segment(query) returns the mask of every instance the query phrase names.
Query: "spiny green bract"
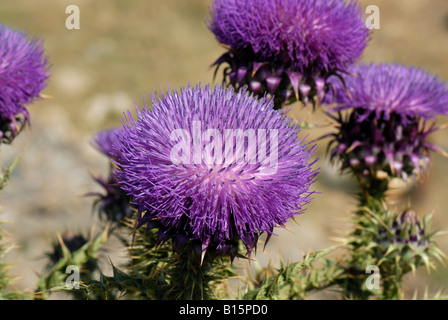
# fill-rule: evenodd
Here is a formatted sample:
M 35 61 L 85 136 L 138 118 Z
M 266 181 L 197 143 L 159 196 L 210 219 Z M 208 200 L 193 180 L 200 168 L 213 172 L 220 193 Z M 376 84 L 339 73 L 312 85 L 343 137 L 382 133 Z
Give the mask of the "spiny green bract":
M 0 300 L 10 300 L 25 299 L 27 298 L 27 294 L 18 290 L 13 287 L 14 278 L 9 273 L 10 266 L 1 262 L 1 261 L 6 255 L 13 247 L 8 241 L 8 237 L 5 232 L 5 231 L 1 226 L 3 223 L 0 221 Z
M 432 216 L 428 215 L 422 220 L 417 217 L 414 211 L 410 210 L 406 210 L 400 215 L 388 211 L 386 216 L 379 227 L 376 235 L 376 241 L 379 245 L 375 248 L 375 252 L 381 264 L 386 261 L 393 261 L 405 272 L 424 266 L 429 269 L 435 269 L 434 258 L 442 262 L 443 254 L 432 239 L 436 233 L 428 233 L 430 223 Z
M 404 275 L 423 266 L 428 269 L 436 269 L 436 260 L 443 261 L 444 253 L 439 249 L 434 239 L 437 233 L 429 233 L 431 214 L 420 220 L 412 210 L 407 210 L 400 214 L 391 210 L 383 202 L 375 202 L 361 208 L 357 213 L 355 231 L 350 235 L 349 246 L 353 256 L 349 262 L 351 276 L 358 279 L 357 288 L 354 292 L 350 288 L 346 290 L 354 295 L 350 297 L 366 298 L 372 295 L 388 299 L 403 299 L 402 282 Z M 366 288 L 366 271 L 368 266 L 378 266 L 381 282 L 381 290 L 371 289 Z
M 199 264 L 194 251 L 188 246 L 182 249 L 180 253 L 175 252 L 170 241 L 159 243 L 156 230 L 133 229 L 133 220 L 125 219 L 122 224 L 132 235 L 131 239 L 120 238 L 128 253 L 129 261 L 119 268 L 112 265 L 113 272 L 112 276 L 107 276 L 100 271 L 98 280 L 92 278 L 82 282 L 80 287 L 88 299 L 99 297 L 105 299 L 156 300 L 195 300 L 226 299 L 230 297 L 230 292 L 227 285 L 227 280 L 236 275 L 227 258 L 217 259 L 207 252 L 201 265 Z M 56 290 L 65 292 L 66 288 L 60 286 Z
M 269 266 L 261 271 L 249 284 L 248 292 L 242 297 L 247 300 L 298 300 L 307 299 L 311 292 L 325 289 L 337 285 L 343 275 L 344 269 L 338 261 L 334 259 L 328 259 L 326 256 L 336 249 L 336 247 L 330 247 L 323 250 L 310 253 L 305 255 L 302 261 L 297 262 L 285 265 L 282 264 L 278 270 L 273 270 Z M 322 263 L 322 267 L 316 268 L 316 262 Z M 259 279 L 261 274 L 263 274 L 263 278 Z
M 157 233 L 155 230 L 146 231 L 138 228 L 135 232 L 133 242 L 128 245 L 128 249 L 130 257 L 130 261 L 126 269 L 129 270 L 129 274 L 134 277 L 140 276 L 144 282 L 156 281 L 158 286 L 157 290 L 153 290 L 150 299 L 167 299 L 171 300 L 176 299 L 220 299 L 229 297 L 229 289 L 227 285 L 227 279 L 236 275 L 230 263 L 230 257 L 218 258 L 212 255 L 211 251 L 206 254 L 201 265 L 198 262 L 198 258 L 192 246 L 186 246 L 178 253 L 174 251 L 172 245 L 169 240 L 163 243 L 159 243 Z
M 83 283 L 92 280 L 99 271 L 97 262 L 99 257 L 99 252 L 107 242 L 109 230 L 106 227 L 99 236 L 87 238 L 80 236 L 74 236 L 72 235 L 64 237 L 58 236 L 58 240 L 53 246 L 53 251 L 47 254 L 49 261 L 46 268 L 46 272 L 41 274 L 35 292 L 35 299 L 48 299 L 52 292 L 66 292 L 72 295 L 73 298 L 83 300 L 88 298 L 85 291 L 82 287 Z M 80 288 L 69 288 L 66 284 L 67 279 L 73 271 L 67 272 L 69 266 L 74 266 L 78 268 L 79 272 L 79 283 Z M 107 294 L 95 295 L 90 296 L 91 299 L 104 299 Z
M 371 257 L 380 267 L 391 263 L 402 270 L 400 271 L 405 273 L 423 266 L 429 269 L 435 268 L 435 259 L 441 261 L 444 255 L 433 240 L 437 233 L 428 233 L 432 216 L 428 215 L 423 219 L 419 219 L 413 210 L 406 210 L 401 215 L 387 209 L 383 212 L 374 212 L 364 207 L 364 218 L 360 226 L 360 233 L 356 239 L 365 242 L 365 246 L 359 248 L 359 251 Z

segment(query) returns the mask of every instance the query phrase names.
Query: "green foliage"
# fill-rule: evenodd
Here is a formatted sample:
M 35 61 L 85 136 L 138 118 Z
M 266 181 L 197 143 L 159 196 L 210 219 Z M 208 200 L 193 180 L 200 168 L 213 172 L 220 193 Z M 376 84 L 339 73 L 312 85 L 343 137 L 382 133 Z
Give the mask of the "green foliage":
M 60 283 L 68 276 L 63 272 L 69 258 L 75 255 L 80 255 L 84 258 L 77 261 L 81 263 L 86 263 L 86 258 L 93 258 L 92 252 L 86 251 L 86 245 L 72 254 L 66 253 L 61 261 L 53 268 L 51 273 L 41 279 L 41 288 L 48 288 L 44 293 L 59 292 L 68 292 L 75 295 L 76 299 L 95 299 L 170 300 L 183 299 L 187 300 L 202 299 L 216 299 L 228 297 L 225 282 L 235 274 L 228 261 L 213 258 L 213 254 L 206 254 L 201 264 L 195 255 L 191 247 L 187 245 L 180 254 L 174 253 L 170 241 L 161 244 L 157 243 L 157 232 L 138 229 L 134 232 L 132 242 L 124 238 L 120 238 L 128 247 L 129 263 L 120 269 L 112 265 L 113 276 L 107 276 L 100 270 L 96 281 L 91 275 L 79 283 L 79 289 L 71 289 Z
M 359 208 L 353 220 L 355 225 L 354 231 L 350 234 L 348 248 L 351 255 L 346 264 L 348 276 L 342 283 L 346 297 L 352 299 L 368 299 L 372 297 L 387 299 L 404 299 L 401 284 L 404 276 L 408 273 L 424 266 L 429 270 L 436 268 L 436 261 L 442 262 L 444 255 L 433 239 L 439 233 L 430 232 L 430 214 L 421 220 L 416 217 L 412 210 L 408 210 L 401 214 L 391 211 L 384 201 L 372 198 L 362 200 L 366 205 Z M 372 265 L 378 267 L 381 278 L 382 290 L 369 290 L 366 286 L 366 269 Z
M 13 247 L 13 245 L 8 243 L 5 231 L 1 226 L 2 222 L 0 222 L 0 300 L 5 300 L 26 299 L 28 295 L 14 288 L 13 285 L 14 278 L 13 278 L 8 274 L 9 266 L 1 262 L 6 255 Z
M 426 233 L 429 229 L 430 215 L 421 221 L 408 214 L 404 216 L 391 211 L 383 201 L 370 197 L 357 211 L 354 218 L 355 227 L 346 244 L 306 254 L 302 261 L 281 265 L 279 269 L 275 269 L 270 266 L 265 267 L 254 277 L 248 280 L 248 288 L 245 294 L 240 293 L 237 298 L 248 300 L 273 300 L 308 299 L 311 294 L 324 290 L 332 290 L 346 299 L 403 299 L 401 284 L 404 275 L 420 267 L 434 268 L 436 260 L 442 260 L 443 254 L 432 239 L 437 233 Z M 207 251 L 202 257 L 197 255 L 192 244 L 188 244 L 179 254 L 174 252 L 171 241 L 159 243 L 156 230 L 135 229 L 131 240 L 121 239 L 128 246 L 129 262 L 122 270 L 113 266 L 113 276 L 106 276 L 99 271 L 99 280 L 89 279 L 80 283 L 85 298 L 114 299 L 186 300 L 203 299 L 230 299 L 228 280 L 237 276 L 228 258 L 217 259 L 213 251 Z M 379 267 L 381 278 L 382 290 L 368 289 L 366 269 L 371 265 Z M 350 256 L 336 259 L 327 257 L 337 248 L 346 248 Z M 66 291 L 65 286 L 60 285 L 51 290 Z M 444 295 L 434 295 L 434 299 L 443 299 Z M 397 239 L 397 229 L 401 238 Z
M 10 177 L 13 171 L 17 165 L 22 155 L 23 154 L 19 154 L 13 161 L 10 166 L 0 173 L 0 190 L 3 190 L 5 186 L 6 186 L 10 179 Z
M 150 299 L 156 296 L 159 287 L 156 281 L 148 281 L 144 279 L 138 274 L 135 276 L 131 276 L 112 265 L 113 271 L 113 276 L 105 276 L 100 270 L 99 273 L 99 280 L 91 280 L 79 283 L 79 289 L 72 289 L 68 288 L 64 285 L 51 288 L 50 292 L 67 292 L 72 293 L 76 290 L 83 292 L 85 296 L 84 299 L 99 299 L 112 300 L 121 299 L 129 295 L 133 299 Z
M 192 245 L 187 245 L 176 259 L 172 263 L 167 271 L 168 289 L 166 299 L 185 300 L 205 300 L 222 298 L 226 296 L 225 289 L 222 287 L 229 278 L 235 276 L 235 274 L 230 263 L 230 258 L 216 259 L 214 252 L 207 252 L 204 257 L 203 261 L 200 261 Z
M 5 264 L 1 262 L 8 252 L 13 249 L 13 245 L 8 242 L 6 232 L 1 226 L 5 222 L 0 222 L 0 300 L 25 299 L 27 298 L 27 294 L 15 289 L 12 284 L 14 280 L 8 273 L 9 265 Z M 2 172 L 0 172 L 0 190 L 4 190 L 3 189 L 9 181 L 11 175 L 14 169 L 17 165 L 20 159 L 21 155 L 20 155 L 15 158 L 10 166 Z
M 67 272 L 69 266 L 76 266 L 80 272 L 80 280 L 84 282 L 93 279 L 98 268 L 97 262 L 100 249 L 107 243 L 108 237 L 108 228 L 105 228 L 101 234 L 95 238 L 92 237 L 79 247 L 71 248 L 67 247 L 67 241 L 58 235 L 58 243 L 56 246 L 56 252 L 52 252 L 49 256 L 58 256 L 57 260 L 50 261 L 47 267 L 48 271 L 40 275 L 35 294 L 35 299 L 47 299 L 52 292 L 59 291 L 69 292 L 75 299 L 87 299 L 86 291 L 77 289 L 70 290 L 66 288 L 66 279 L 70 276 L 70 272 Z M 99 299 L 105 298 L 106 291 L 104 295 L 94 296 Z
M 330 287 L 336 284 L 338 279 L 343 275 L 344 269 L 339 266 L 336 260 L 332 259 L 326 259 L 325 256 L 337 248 L 331 247 L 320 251 L 313 252 L 304 256 L 302 261 L 280 266 L 274 275 L 268 276 L 269 272 L 265 272 L 265 276 L 260 283 L 256 284 L 256 287 L 250 290 L 244 295 L 244 299 L 251 300 L 277 300 L 306 299 L 311 291 L 316 290 L 322 290 Z M 319 268 L 314 267 L 316 262 L 320 262 L 323 266 Z
M 215 299 L 227 296 L 227 288 L 225 283 L 228 278 L 236 275 L 230 263 L 229 258 L 216 259 L 212 251 L 206 253 L 202 262 L 197 257 L 191 244 L 189 244 L 178 254 L 173 251 L 171 240 L 160 244 L 157 239 L 157 232 L 154 230 L 145 231 L 144 229 L 135 230 L 133 242 L 128 244 L 128 249 L 130 257 L 130 261 L 127 268 L 133 277 L 139 277 L 148 282 L 155 281 L 158 286 L 158 290 L 154 291 L 150 299 L 166 299 L 170 300 L 183 299 L 191 300 L 196 299 Z

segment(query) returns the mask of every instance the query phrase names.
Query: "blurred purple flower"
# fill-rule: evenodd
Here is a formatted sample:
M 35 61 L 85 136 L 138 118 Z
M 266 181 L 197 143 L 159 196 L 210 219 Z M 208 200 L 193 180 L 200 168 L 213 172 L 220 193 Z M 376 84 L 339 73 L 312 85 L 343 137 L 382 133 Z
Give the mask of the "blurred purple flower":
M 130 204 L 130 199 L 124 191 L 120 187 L 115 180 L 114 176 L 111 173 L 106 180 L 100 176 L 94 178 L 95 181 L 102 187 L 104 192 L 89 192 L 84 196 L 91 196 L 96 198 L 92 206 L 97 208 L 100 218 L 119 226 L 127 225 L 125 219 L 131 217 L 135 211 Z
M 92 140 L 92 146 L 110 160 L 110 171 L 107 178 L 100 176 L 94 177 L 94 181 L 102 187 L 104 193 L 98 192 L 90 192 L 85 195 L 87 196 L 91 196 L 96 198 L 93 205 L 98 210 L 100 217 L 110 222 L 120 225 L 125 225 L 125 219 L 131 217 L 135 211 L 130 204 L 130 199 L 117 183 L 113 174 L 112 175 L 113 162 L 116 158 L 116 152 L 114 146 L 116 142 L 116 137 L 115 133 L 116 129 L 107 129 L 97 133 Z
M 349 65 L 357 61 L 369 41 L 369 31 L 365 25 L 361 8 L 357 1 L 328 0 L 215 0 L 210 11 L 211 17 L 207 25 L 220 43 L 229 50 L 213 64 L 218 66 L 226 62 L 230 66 L 224 70 L 224 75 L 229 78 L 230 83 L 238 87 L 246 85 L 255 93 L 267 92 L 274 96 L 279 106 L 300 99 L 306 104 L 316 96 L 322 103 L 327 89 L 326 80 L 329 76 L 342 74 Z
M 27 35 L 0 24 L 0 114 L 0 139 L 5 143 L 10 143 L 22 129 L 26 123 L 29 123 L 29 113 L 25 106 L 40 96 L 40 92 L 46 87 L 47 81 L 49 74 L 47 66 L 48 60 L 44 55 L 43 42 L 37 38 L 27 39 Z
M 117 138 L 115 133 L 117 129 L 115 128 L 111 128 L 109 129 L 103 130 L 97 133 L 92 140 L 91 145 L 98 151 L 110 159 L 114 159 L 117 151 L 114 146 L 116 142 Z
M 358 173 L 364 175 L 376 174 L 381 171 L 386 173 L 390 176 L 407 179 L 411 175 L 420 174 L 429 164 L 428 150 L 433 150 L 440 153 L 445 153 L 440 148 L 427 142 L 426 138 L 432 132 L 438 129 L 434 122 L 429 126 L 428 121 L 435 120 L 438 115 L 448 115 L 448 86 L 434 76 L 422 70 L 394 64 L 365 64 L 357 66 L 352 66 L 349 70 L 354 76 L 344 75 L 345 88 L 337 79 L 330 79 L 334 94 L 328 94 L 326 101 L 330 105 L 330 112 L 349 110 L 345 116 L 341 113 L 333 118 L 339 123 L 339 131 L 333 135 L 335 139 L 330 143 L 336 143 L 336 147 L 332 151 L 332 157 L 342 159 L 344 169 L 348 167 Z
M 50 259 L 50 263 L 48 269 L 53 266 L 61 260 L 64 256 L 64 249 L 67 248 L 69 253 L 73 253 L 80 249 L 87 243 L 88 243 L 88 239 L 81 234 L 75 234 L 71 232 L 65 232 L 58 240 L 53 243 L 52 247 L 52 251 L 47 253 L 46 256 Z
M 129 114 L 121 129 L 117 131 L 118 168 L 116 172 L 117 181 L 132 199 L 132 203 L 139 208 L 140 217 L 139 226 L 146 224 L 148 229 L 159 228 L 158 241 L 162 242 L 172 237 L 175 250 L 179 252 L 190 240 L 198 255 L 203 257 L 207 249 L 212 249 L 219 256 L 236 257 L 238 240 L 242 240 L 249 254 L 256 245 L 259 235 L 265 231 L 271 237 L 274 227 L 282 226 L 295 215 L 302 213 L 312 193 L 308 190 L 316 178 L 317 172 L 309 161 L 314 152 L 314 147 L 307 150 L 308 145 L 298 138 L 298 125 L 291 123 L 287 116 L 272 109 L 272 102 L 263 98 L 259 100 L 251 95 L 244 89 L 236 93 L 233 88 L 225 89 L 221 86 L 211 87 L 198 85 L 152 97 L 152 109 L 143 108 L 137 111 L 137 120 Z M 278 163 L 275 172 L 270 170 L 266 157 L 252 163 L 246 159 L 240 162 L 220 162 L 218 154 L 236 154 L 238 148 L 232 137 L 230 151 L 218 144 L 209 151 L 205 151 L 212 143 L 207 144 L 204 138 L 205 133 L 227 131 L 256 132 L 256 140 L 249 140 L 243 147 L 247 152 L 246 156 L 262 148 L 261 144 L 256 148 L 250 143 L 262 139 L 262 132 L 268 132 L 267 139 L 272 142 L 276 131 L 278 138 L 277 158 L 272 160 Z M 190 141 L 183 146 L 194 146 L 182 153 L 186 160 L 190 155 L 193 162 L 173 162 L 173 152 L 180 141 Z M 201 124 L 202 140 L 197 141 L 197 123 Z M 274 155 L 274 147 L 269 142 L 266 154 Z M 195 144 L 203 153 L 198 159 Z M 183 136 L 172 137 L 175 132 L 182 132 Z M 210 141 L 219 142 L 219 136 L 214 136 Z M 209 162 L 209 156 L 217 158 Z M 192 136 L 192 141 L 186 138 Z

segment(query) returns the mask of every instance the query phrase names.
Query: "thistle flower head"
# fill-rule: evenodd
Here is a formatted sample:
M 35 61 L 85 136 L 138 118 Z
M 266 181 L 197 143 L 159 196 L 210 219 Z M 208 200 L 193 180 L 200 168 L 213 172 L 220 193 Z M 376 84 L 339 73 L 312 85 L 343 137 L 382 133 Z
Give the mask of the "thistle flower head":
M 94 181 L 102 187 L 103 192 L 90 192 L 85 195 L 88 196 L 92 196 L 96 198 L 93 204 L 94 207 L 96 207 L 101 218 L 107 221 L 121 225 L 125 223 L 124 219 L 129 217 L 133 214 L 134 210 L 130 204 L 130 200 L 126 193 L 120 188 L 115 179 L 114 175 L 110 172 L 107 178 L 100 176 L 94 177 Z M 108 158 L 110 160 L 111 170 L 113 166 L 113 159 L 117 159 L 114 155 L 116 152 L 114 146 L 116 138 L 115 133 L 115 129 L 109 129 L 98 132 L 92 140 L 93 147 Z
M 23 127 L 29 120 L 29 114 L 25 106 L 38 97 L 46 85 L 46 81 L 49 75 L 47 68 L 47 59 L 44 55 L 42 42 L 38 39 L 27 39 L 27 35 L 11 29 L 0 24 L 0 85 L 1 89 L 0 94 L 0 137 L 3 143 L 10 143 Z
M 427 136 L 432 132 L 438 129 L 434 123 L 427 125 L 435 116 L 448 114 L 448 89 L 446 85 L 424 71 L 397 65 L 376 64 L 364 65 L 350 67 L 350 72 L 354 74 L 344 76 L 345 87 L 338 81 L 332 82 L 334 92 L 333 96 L 327 95 L 326 103 L 333 104 L 330 111 L 349 111 L 344 114 L 340 113 L 336 116 L 330 115 L 337 122 L 339 127 L 331 144 L 336 144 L 331 152 L 332 158 L 342 160 L 343 168 L 349 168 L 359 176 L 376 176 L 380 173 L 384 173 L 388 176 L 406 179 L 410 176 L 419 176 L 429 165 L 429 150 L 443 152 L 440 148 L 427 142 Z
M 69 253 L 73 253 L 85 245 L 89 241 L 84 235 L 80 234 L 75 234 L 71 232 L 65 232 L 58 240 L 53 243 L 52 247 L 53 247 L 51 252 L 47 253 L 47 255 L 51 262 L 53 264 L 57 263 L 60 259 L 64 257 L 64 250 L 68 250 Z
M 436 77 L 423 70 L 396 64 L 372 64 L 352 65 L 348 70 L 351 73 L 343 76 L 345 87 L 336 78 L 331 82 L 334 90 L 334 96 L 328 95 L 326 102 L 334 102 L 336 111 L 350 109 L 363 113 L 363 117 L 367 117 L 370 113 L 374 113 L 375 120 L 383 119 L 388 120 L 392 114 L 399 115 L 403 121 L 417 117 L 425 119 L 434 119 L 439 115 L 448 115 L 448 86 Z
M 298 126 L 288 121 L 286 115 L 272 109 L 272 102 L 263 98 L 259 100 L 243 89 L 236 93 L 233 88 L 197 86 L 152 96 L 152 109 L 143 108 L 137 111 L 137 120 L 129 114 L 121 129 L 117 131 L 117 164 L 116 177 L 123 190 L 132 198 L 132 203 L 141 211 L 140 225 L 147 224 L 147 228 L 159 228 L 159 242 L 173 237 L 174 249 L 180 251 L 191 240 L 200 255 L 208 248 L 216 249 L 217 254 L 235 256 L 239 239 L 244 243 L 249 254 L 256 244 L 260 232 L 272 234 L 274 227 L 283 225 L 296 214 L 300 214 L 310 199 L 310 187 L 317 173 L 309 161 L 315 147 L 307 150 L 308 145 L 298 138 Z
M 389 232 L 386 232 L 386 229 L 381 229 L 380 232 L 381 243 L 387 247 L 392 244 L 401 246 L 404 245 L 413 245 L 417 247 L 420 246 L 424 247 L 429 243 L 425 237 L 425 231 L 422 224 L 418 218 L 413 210 L 406 210 L 400 215 L 391 220 L 391 224 L 388 229 Z
M 106 178 L 99 176 L 94 178 L 95 182 L 103 188 L 102 192 L 90 192 L 85 195 L 87 196 L 91 196 L 96 198 L 92 206 L 97 209 L 97 210 L 101 219 L 119 225 L 125 225 L 125 219 L 131 217 L 135 211 L 130 204 L 130 199 L 117 183 L 113 175 L 111 174 Z
M 376 239 L 377 246 L 375 250 L 379 258 L 387 255 L 389 261 L 395 260 L 406 272 L 424 265 L 429 268 L 434 267 L 434 258 L 442 262 L 443 254 L 433 240 L 434 233 L 429 233 L 429 227 L 431 219 L 430 215 L 421 220 L 413 210 L 409 209 L 398 215 L 389 211 L 382 223 L 378 227 Z
M 306 103 L 316 95 L 322 102 L 327 88 L 326 79 L 331 75 L 345 70 L 347 66 L 357 61 L 369 41 L 369 32 L 364 23 L 361 8 L 356 1 L 346 2 L 342 0 L 215 0 L 211 9 L 211 18 L 207 25 L 219 42 L 230 50 L 214 63 L 219 66 L 223 62 L 228 62 L 231 68 L 225 70 L 225 76 L 229 77 L 231 84 L 239 86 L 248 85 L 251 91 L 257 93 L 266 91 L 274 95 L 283 104 L 299 99 Z
M 116 142 L 115 129 L 116 128 L 112 128 L 110 129 L 103 130 L 97 133 L 92 140 L 91 144 L 95 149 L 107 157 L 114 157 L 114 155 L 116 151 L 114 148 L 114 143 Z

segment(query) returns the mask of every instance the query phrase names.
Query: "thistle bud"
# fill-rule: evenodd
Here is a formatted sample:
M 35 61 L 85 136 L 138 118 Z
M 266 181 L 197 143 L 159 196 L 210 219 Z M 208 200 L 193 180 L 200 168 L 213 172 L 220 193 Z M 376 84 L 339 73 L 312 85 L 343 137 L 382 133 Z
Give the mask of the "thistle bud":
M 417 118 L 407 119 L 405 123 L 401 123 L 403 118 L 396 114 L 392 114 L 387 121 L 383 118 L 375 119 L 375 114 L 369 114 L 366 118 L 361 110 L 351 112 L 348 116 L 336 118 L 339 126 L 338 132 L 334 134 L 332 143 L 336 145 L 331 151 L 331 158 L 334 162 L 338 161 L 342 162 L 342 169 L 350 168 L 357 175 L 377 177 L 379 172 L 386 173 L 386 177 L 396 177 L 404 180 L 418 176 L 425 172 L 429 164 L 429 153 L 430 147 L 425 140 L 427 136 L 432 130 L 424 127 L 421 120 Z
M 22 130 L 29 121 L 29 113 L 25 106 L 40 97 L 40 93 L 46 86 L 49 75 L 48 68 L 48 59 L 44 56 L 44 52 L 41 39 L 27 39 L 27 35 L 0 24 L 0 141 L 4 143 L 11 143 L 14 139 Z
M 331 143 L 335 145 L 331 152 L 331 158 L 341 160 L 343 169 L 350 168 L 356 175 L 368 175 L 376 177 L 379 172 L 386 173 L 390 177 L 397 177 L 405 180 L 411 177 L 417 177 L 423 173 L 429 164 L 429 150 L 443 152 L 437 147 L 427 142 L 427 136 L 432 132 L 438 129 L 434 124 L 427 125 L 439 115 L 448 115 L 448 89 L 446 85 L 435 77 L 419 69 L 393 64 L 389 65 L 385 64 L 365 64 L 358 66 L 353 66 L 348 70 L 356 76 L 344 75 L 345 86 L 341 85 L 337 78 L 332 84 L 334 96 L 327 96 L 326 102 L 331 106 L 329 115 L 335 120 L 338 128 Z M 334 116 L 333 112 L 339 112 L 338 116 Z
M 385 219 L 384 224 L 380 224 L 375 242 L 379 245 L 376 248 L 377 258 L 381 260 L 396 261 L 405 272 L 412 270 L 424 265 L 428 268 L 433 267 L 433 258 L 441 260 L 442 254 L 432 239 L 433 235 L 428 232 L 428 224 L 430 219 L 429 215 L 424 221 L 418 218 L 413 210 L 406 210 L 400 215 L 389 213 Z
M 82 247 L 87 243 L 88 243 L 88 239 L 84 235 L 80 234 L 76 234 L 71 232 L 65 232 L 60 238 L 59 240 L 54 242 L 52 246 L 52 250 L 46 254 L 52 264 L 56 264 L 59 260 L 63 258 L 65 254 L 65 251 L 69 251 L 66 253 L 73 253 Z
M 239 88 L 246 86 L 254 93 L 262 96 L 266 93 L 274 99 L 276 108 L 300 100 L 306 105 L 310 100 L 314 105 L 316 97 L 318 102 L 322 102 L 329 88 L 327 80 L 331 75 L 338 75 L 359 58 L 367 44 L 369 32 L 364 23 L 361 8 L 356 1 L 347 2 L 340 0 L 318 1 L 314 0 L 298 1 L 279 1 L 261 0 L 225 1 L 214 1 L 208 26 L 218 41 L 228 50 L 211 65 L 216 67 L 215 75 L 221 63 L 229 64 L 224 70 L 224 79 L 234 87 Z
M 135 211 L 130 203 L 130 199 L 126 194 L 119 186 L 112 175 L 108 176 L 107 180 L 100 176 L 93 178 L 103 188 L 103 192 L 90 192 L 85 195 L 88 196 L 92 196 L 96 198 L 93 203 L 93 207 L 96 207 L 101 219 L 118 225 L 124 223 L 125 218 L 131 217 Z

